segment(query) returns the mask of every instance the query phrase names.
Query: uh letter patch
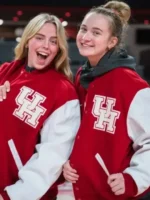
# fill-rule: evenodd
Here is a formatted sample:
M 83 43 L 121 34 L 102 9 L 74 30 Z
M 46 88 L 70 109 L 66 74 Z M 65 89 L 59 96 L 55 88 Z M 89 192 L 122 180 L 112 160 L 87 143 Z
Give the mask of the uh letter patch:
M 92 112 L 93 116 L 97 118 L 97 119 L 94 123 L 94 129 L 105 131 L 109 133 L 113 134 L 115 133 L 116 125 L 115 127 L 116 121 L 118 118 L 119 120 L 120 112 L 121 111 L 114 110 L 113 107 L 114 107 L 116 103 L 116 99 L 114 98 L 107 97 L 99 95 L 95 95 L 93 100 L 94 104 L 93 105 Z
M 20 92 L 16 98 L 15 100 L 17 105 L 18 105 L 18 108 L 15 109 L 13 113 L 14 117 L 15 116 L 26 123 L 34 128 L 36 128 L 39 122 L 39 118 L 46 112 L 46 109 L 39 104 L 43 103 L 45 101 L 46 97 L 35 91 L 30 88 L 23 86 L 20 90 Z

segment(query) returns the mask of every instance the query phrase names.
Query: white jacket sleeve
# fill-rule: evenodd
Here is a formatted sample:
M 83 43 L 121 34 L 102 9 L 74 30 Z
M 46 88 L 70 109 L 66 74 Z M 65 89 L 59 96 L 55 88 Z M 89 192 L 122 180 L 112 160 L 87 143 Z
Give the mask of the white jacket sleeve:
M 127 119 L 127 124 L 128 134 L 131 139 L 132 139 L 133 143 L 133 148 L 135 152 L 130 162 L 130 167 L 129 167 L 123 172 L 130 174 L 134 180 L 136 184 L 138 189 L 138 194 L 136 195 L 143 193 L 150 185 L 150 88 L 146 88 L 139 91 L 135 96 L 130 106 Z
M 19 180 L 13 185 L 7 186 L 5 189 L 11 200 L 37 200 L 41 198 L 46 192 L 49 188 L 58 178 L 62 171 L 63 164 L 67 161 L 72 149 L 74 141 L 75 136 L 78 130 L 80 122 L 80 115 L 79 100 L 71 100 L 64 105 L 60 107 L 54 112 L 50 116 L 46 121 L 41 132 L 41 143 L 36 146 L 37 153 L 35 153 L 27 163 L 23 166 L 19 172 Z

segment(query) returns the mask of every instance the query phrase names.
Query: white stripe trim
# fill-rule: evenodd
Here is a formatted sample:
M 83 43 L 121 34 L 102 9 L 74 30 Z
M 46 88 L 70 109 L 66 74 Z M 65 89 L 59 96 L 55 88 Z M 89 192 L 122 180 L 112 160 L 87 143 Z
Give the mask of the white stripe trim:
M 23 165 L 20 157 L 17 150 L 13 140 L 12 139 L 8 141 L 8 144 L 13 157 L 15 162 L 18 169 L 19 171 L 23 166 Z

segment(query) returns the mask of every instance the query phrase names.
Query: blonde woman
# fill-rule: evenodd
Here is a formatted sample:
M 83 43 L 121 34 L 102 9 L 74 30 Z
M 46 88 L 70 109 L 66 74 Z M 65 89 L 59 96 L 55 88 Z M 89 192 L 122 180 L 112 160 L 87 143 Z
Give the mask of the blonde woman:
M 0 175 L 0 189 L 1 199 L 6 200 L 38 200 L 36 199 L 48 200 L 52 199 L 47 191 L 58 178 L 62 170 L 62 166 L 67 160 L 70 154 L 75 136 L 79 126 L 80 120 L 80 112 L 78 99 L 72 81 L 72 74 L 69 66 L 68 57 L 68 52 L 66 38 L 64 29 L 59 20 L 56 16 L 43 13 L 33 18 L 25 28 L 20 42 L 15 49 L 15 60 L 10 63 L 4 63 L 0 70 L 1 98 L 0 109 L 1 113 L 0 118 L 1 123 L 0 146 L 0 158 L 1 162 Z M 6 97 L 5 89 L 9 90 Z

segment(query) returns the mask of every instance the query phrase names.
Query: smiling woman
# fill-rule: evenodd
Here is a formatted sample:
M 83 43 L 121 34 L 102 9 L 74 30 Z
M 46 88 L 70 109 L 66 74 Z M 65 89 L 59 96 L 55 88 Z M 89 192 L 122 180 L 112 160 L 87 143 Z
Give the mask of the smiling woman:
M 92 66 L 95 66 L 98 62 L 105 54 L 106 52 L 117 44 L 118 40 L 116 37 L 111 37 L 109 29 L 110 29 L 109 21 L 108 21 L 107 17 L 102 14 L 92 13 L 91 11 L 85 18 L 82 23 L 79 31 L 77 37 L 77 44 L 79 51 L 82 56 L 87 56 Z
M 139 199 L 149 187 L 150 167 L 150 128 L 149 124 L 150 108 L 150 89 L 148 84 L 136 73 L 135 68 L 136 64 L 134 58 L 128 54 L 121 44 L 124 38 L 124 33 L 126 29 L 127 22 L 130 17 L 130 8 L 126 3 L 115 0 L 107 3 L 106 5 L 92 8 L 85 16 L 81 24 L 77 37 L 77 44 L 80 54 L 88 59 L 78 71 L 75 78 L 75 83 L 79 95 L 82 112 L 82 118 L 81 123 L 74 145 L 70 160 L 64 166 L 64 177 L 73 183 L 73 187 L 75 199 L 90 200 L 98 200 L 102 199 L 113 200 L 130 200 Z
M 1 199 L 8 200 L 35 200 L 39 199 L 44 200 L 50 200 L 55 198 L 57 192 L 53 184 L 58 178 L 62 171 L 62 166 L 67 160 L 70 154 L 76 133 L 80 123 L 80 112 L 79 103 L 74 86 L 71 81 L 72 75 L 68 60 L 68 52 L 66 36 L 63 26 L 56 16 L 45 13 L 37 16 L 30 21 L 26 27 L 22 36 L 21 40 L 15 49 L 15 60 L 10 63 L 4 63 L 0 69 L 0 110 L 3 115 L 0 115 L 1 126 L 0 143 L 0 159 L 3 164 L 0 169 L 0 178 L 1 176 L 0 189 Z M 48 190 L 53 185 L 53 192 Z
M 27 44 L 28 52 L 28 65 L 29 67 L 33 67 L 36 69 L 42 69 L 48 66 L 56 56 L 59 50 L 58 42 L 57 41 L 57 37 L 56 28 L 54 24 L 46 23 L 34 37 L 29 40 Z
M 42 49 L 42 53 L 46 52 L 47 58 L 44 65 L 49 64 L 53 61 L 54 65 L 55 63 L 55 68 L 60 72 L 64 73 L 71 81 L 72 79 L 72 73 L 70 69 L 69 63 L 68 52 L 68 46 L 66 38 L 65 31 L 61 23 L 57 17 L 53 15 L 44 14 L 40 14 L 31 20 L 27 25 L 22 35 L 22 38 L 19 44 L 16 46 L 15 51 L 15 59 L 18 60 L 29 57 L 27 58 L 30 63 L 33 58 L 35 59 L 36 58 L 29 54 L 30 51 L 37 53 L 36 54 L 40 53 L 38 51 Z M 33 47 L 31 49 L 27 47 L 29 47 L 29 42 Z M 31 65 L 30 67 L 36 67 Z M 35 44 L 36 46 L 33 45 Z M 46 62 L 49 61 L 48 63 Z

